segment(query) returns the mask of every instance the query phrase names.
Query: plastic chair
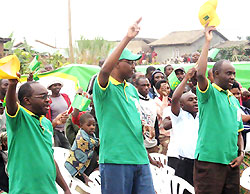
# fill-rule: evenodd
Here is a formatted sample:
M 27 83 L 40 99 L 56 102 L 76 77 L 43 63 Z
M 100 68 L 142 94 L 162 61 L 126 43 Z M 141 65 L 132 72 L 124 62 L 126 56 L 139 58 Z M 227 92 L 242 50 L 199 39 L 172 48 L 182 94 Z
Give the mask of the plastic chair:
M 175 170 L 167 165 L 167 163 L 168 159 L 166 155 L 161 154 L 157 153 L 150 153 L 151 158 L 157 161 L 160 161 L 163 165 L 162 172 L 163 170 L 165 174 L 175 175 L 173 174 L 175 174 Z
M 167 156 L 162 154 L 156 153 L 151 153 L 150 155 L 153 160 L 159 161 L 163 164 L 163 168 L 159 168 L 155 166 L 151 165 L 150 165 L 152 176 L 154 187 L 157 193 L 160 194 L 164 194 L 169 193 L 165 191 L 170 191 L 170 181 L 175 172 L 175 170 L 167 165 Z
M 171 190 L 170 187 L 170 181 L 173 174 L 169 172 L 174 172 L 172 168 L 167 166 L 164 166 L 164 168 L 159 168 L 150 164 L 150 167 L 152 175 L 153 182 L 155 190 L 156 190 L 157 194 L 167 194 L 170 192 L 166 192 Z M 172 170 L 167 170 L 169 168 Z
M 161 162 L 165 167 L 167 164 L 168 159 L 167 156 L 159 153 L 150 153 L 151 158 L 155 159 L 153 160 L 161 161 Z
M 101 178 L 99 170 L 97 170 L 93 172 L 89 175 L 89 179 L 94 182 L 89 182 L 89 185 L 91 189 L 92 189 L 95 194 L 101 194 Z
M 170 192 L 166 192 L 166 193 L 177 194 L 183 194 L 185 190 L 186 190 L 192 194 L 195 194 L 194 189 L 194 187 L 188 183 L 188 182 L 181 178 L 177 176 L 172 176 L 170 182 L 171 187 L 171 191 Z
M 90 187 L 89 187 L 80 180 L 74 177 L 72 177 L 68 171 L 64 166 L 64 164 L 69 155 L 69 150 L 67 149 L 62 148 L 58 147 L 54 147 L 54 159 L 55 159 L 57 163 L 61 173 L 65 181 L 69 187 L 71 191 L 72 194 L 77 194 L 81 193 L 82 194 L 86 194 L 90 193 L 90 194 L 94 193 Z M 64 194 L 64 192 L 58 184 L 56 184 L 58 190 L 58 194 Z
M 250 167 L 249 167 L 244 170 L 240 179 L 240 185 L 248 190 L 250 190 Z

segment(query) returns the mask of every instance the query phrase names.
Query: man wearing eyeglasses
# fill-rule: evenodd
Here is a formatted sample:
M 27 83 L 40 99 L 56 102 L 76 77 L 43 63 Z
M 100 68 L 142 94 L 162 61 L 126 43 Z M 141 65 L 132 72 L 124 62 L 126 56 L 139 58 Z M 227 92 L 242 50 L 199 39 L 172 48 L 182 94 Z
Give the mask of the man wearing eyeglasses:
M 49 101 L 47 89 L 37 82 L 27 82 L 21 86 L 18 92 L 18 97 L 20 105 L 17 103 L 16 94 L 16 86 L 18 82 L 17 78 L 9 81 L 9 86 L 6 97 L 6 108 L 8 143 L 8 168 L 7 168 L 9 176 L 9 193 L 14 194 L 26 193 L 47 194 L 57 194 L 57 190 L 55 180 L 60 185 L 66 194 L 70 194 L 71 193 L 61 174 L 57 165 L 53 158 L 52 140 L 53 136 L 53 129 L 57 125 L 62 124 L 65 120 L 63 114 L 60 115 L 53 120 L 53 128 L 51 123 L 44 115 L 46 114 L 49 108 Z
M 149 164 L 149 162 L 143 140 L 142 126 L 140 116 L 140 109 L 138 93 L 133 85 L 125 81 L 133 75 L 135 67 L 134 61 L 139 60 L 142 56 L 134 54 L 126 48 L 127 44 L 138 34 L 140 29 L 138 25 L 141 20 L 141 17 L 129 29 L 127 34 L 105 61 L 103 66 L 95 82 L 93 92 L 93 97 L 100 135 L 100 160 L 99 158 L 101 179 L 102 194 L 109 194 L 113 193 L 126 194 L 141 194 L 145 193 L 150 194 L 155 194 Z

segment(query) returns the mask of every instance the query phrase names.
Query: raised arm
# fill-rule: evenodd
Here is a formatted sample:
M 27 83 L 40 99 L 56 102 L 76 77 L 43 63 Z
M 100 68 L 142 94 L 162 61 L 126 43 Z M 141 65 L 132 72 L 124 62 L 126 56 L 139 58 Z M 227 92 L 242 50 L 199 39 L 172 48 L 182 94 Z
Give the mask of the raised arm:
M 198 83 L 200 90 L 205 91 L 208 85 L 208 82 L 206 76 L 207 65 L 208 51 L 210 47 L 210 43 L 213 37 L 212 31 L 215 30 L 216 30 L 214 26 L 208 26 L 208 24 L 207 24 L 204 31 L 205 35 L 205 43 L 202 50 L 201 55 L 199 58 L 198 63 L 197 73 L 197 77 Z
M 130 27 L 129 27 L 127 35 L 125 36 L 112 53 L 105 61 L 103 66 L 99 74 L 98 79 L 100 85 L 104 88 L 106 87 L 108 83 L 109 77 L 111 73 L 118 61 L 122 52 L 129 42 L 131 40 L 139 33 L 140 28 L 138 25 L 140 22 L 142 18 L 140 18 Z
M 180 109 L 180 99 L 182 95 L 188 80 L 192 78 L 194 75 L 196 71 L 196 68 L 194 67 L 192 68 L 190 68 L 182 81 L 175 90 L 172 97 L 171 108 L 172 113 L 177 116 L 179 115 Z
M 8 82 L 9 80 L 9 85 L 6 95 L 6 101 L 7 113 L 12 116 L 14 116 L 16 113 L 18 108 L 16 94 L 16 88 L 18 81 L 17 79 L 9 79 Z M 18 73 L 17 74 L 20 78 L 20 74 Z

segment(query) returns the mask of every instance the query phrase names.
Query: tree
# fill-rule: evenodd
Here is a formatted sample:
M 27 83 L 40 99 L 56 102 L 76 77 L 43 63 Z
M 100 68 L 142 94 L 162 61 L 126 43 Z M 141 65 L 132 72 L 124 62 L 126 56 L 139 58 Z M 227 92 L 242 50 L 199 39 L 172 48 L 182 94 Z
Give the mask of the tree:
M 246 38 L 249 42 L 250 40 L 250 36 L 247 36 Z
M 99 60 L 107 57 L 108 53 L 112 47 L 114 47 L 115 44 L 116 43 L 105 40 L 104 39 L 100 37 L 97 37 L 93 40 L 89 40 L 82 37 L 84 36 L 81 36 L 80 40 L 76 41 L 75 54 L 76 52 L 77 60 L 76 58 L 77 63 L 85 63 L 93 65 L 98 65 Z

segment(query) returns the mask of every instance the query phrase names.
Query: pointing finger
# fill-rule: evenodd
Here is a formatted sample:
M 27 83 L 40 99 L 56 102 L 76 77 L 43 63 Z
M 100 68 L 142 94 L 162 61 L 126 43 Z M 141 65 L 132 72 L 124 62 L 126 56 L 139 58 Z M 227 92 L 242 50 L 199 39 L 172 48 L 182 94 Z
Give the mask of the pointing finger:
M 138 24 L 141 22 L 142 18 L 141 16 L 135 23 Z

